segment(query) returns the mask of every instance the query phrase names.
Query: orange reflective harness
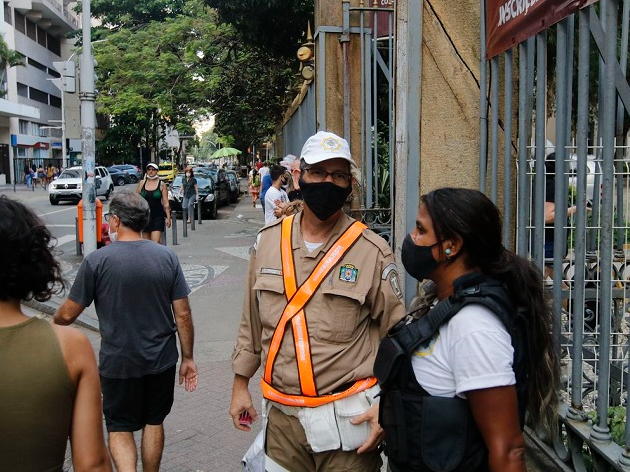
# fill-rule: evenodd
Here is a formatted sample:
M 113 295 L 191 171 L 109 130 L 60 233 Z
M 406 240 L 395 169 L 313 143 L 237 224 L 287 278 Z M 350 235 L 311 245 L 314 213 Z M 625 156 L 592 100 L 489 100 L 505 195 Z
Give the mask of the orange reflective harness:
M 298 289 L 296 278 L 292 244 L 292 231 L 294 214 L 282 220 L 281 237 L 281 255 L 283 279 L 287 302 L 272 338 L 261 384 L 263 396 L 267 399 L 287 406 L 316 407 L 343 398 L 371 387 L 377 383 L 375 376 L 357 381 L 348 389 L 342 392 L 318 396 L 316 389 L 304 308 L 323 281 L 341 259 L 358 239 L 366 226 L 358 221 L 352 224 L 338 239 L 320 261 L 304 283 Z M 301 390 L 303 395 L 291 395 L 280 392 L 271 385 L 273 366 L 288 324 L 291 320 Z

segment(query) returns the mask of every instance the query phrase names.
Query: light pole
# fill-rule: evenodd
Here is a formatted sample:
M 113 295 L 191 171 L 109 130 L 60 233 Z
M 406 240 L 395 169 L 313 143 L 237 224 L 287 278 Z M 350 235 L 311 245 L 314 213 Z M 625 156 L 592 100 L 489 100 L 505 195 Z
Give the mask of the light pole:
M 91 51 L 92 47 L 91 40 L 91 9 L 90 0 L 82 0 L 82 33 L 83 47 L 80 59 L 80 99 L 82 138 L 83 168 L 84 173 L 83 198 L 83 231 L 84 257 L 96 250 L 96 217 L 95 166 L 95 106 L 94 63 Z

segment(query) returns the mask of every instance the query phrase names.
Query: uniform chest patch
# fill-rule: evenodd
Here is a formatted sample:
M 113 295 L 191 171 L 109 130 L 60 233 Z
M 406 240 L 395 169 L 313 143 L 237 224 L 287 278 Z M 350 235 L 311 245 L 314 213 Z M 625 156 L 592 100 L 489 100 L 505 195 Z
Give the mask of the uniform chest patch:
M 358 269 L 354 265 L 350 264 L 346 264 L 340 268 L 340 272 L 339 279 L 345 282 L 356 283 L 358 275 Z
M 262 269 L 261 267 L 260 273 L 263 274 L 271 275 L 282 276 L 282 270 L 278 269 L 268 268 L 263 267 Z

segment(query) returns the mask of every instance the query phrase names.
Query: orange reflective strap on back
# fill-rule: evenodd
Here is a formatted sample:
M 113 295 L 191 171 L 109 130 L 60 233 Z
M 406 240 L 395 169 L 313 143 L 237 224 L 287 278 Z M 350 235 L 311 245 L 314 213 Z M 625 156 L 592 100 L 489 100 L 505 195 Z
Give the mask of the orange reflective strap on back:
M 277 390 L 263 379 L 261 379 L 261 386 L 263 397 L 267 399 L 287 406 L 302 407 L 317 407 L 349 396 L 353 394 L 358 393 L 376 385 L 377 380 L 374 376 L 357 381 L 347 390 L 338 393 L 312 397 L 297 395 L 291 395 L 285 394 Z
M 287 300 L 291 299 L 297 290 L 297 286 L 294 263 L 293 260 L 292 237 L 292 226 L 294 218 L 294 215 L 286 217 L 282 222 L 281 235 L 281 251 L 282 271 L 284 284 Z
M 311 396 L 317 395 L 315 386 L 313 370 L 311 360 L 309 338 L 303 309 L 321 283 L 339 261 L 356 241 L 366 226 L 359 222 L 353 223 L 340 237 L 323 257 L 305 282 L 297 289 L 294 266 L 291 234 L 292 230 L 293 216 L 284 219 L 282 223 L 281 252 L 284 284 L 288 302 L 274 332 L 269 349 L 263 380 L 271 387 L 273 365 L 285 332 L 288 321 L 292 320 L 295 348 L 302 393 Z

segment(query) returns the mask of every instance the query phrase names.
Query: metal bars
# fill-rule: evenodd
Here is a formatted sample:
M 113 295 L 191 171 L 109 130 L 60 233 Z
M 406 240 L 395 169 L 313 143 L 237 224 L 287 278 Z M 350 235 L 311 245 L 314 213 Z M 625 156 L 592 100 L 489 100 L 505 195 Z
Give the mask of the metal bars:
M 630 0 L 599 0 L 490 61 L 482 61 L 481 73 L 479 166 L 481 187 L 504 211 L 503 244 L 512 246 L 519 255 L 530 258 L 544 272 L 557 323 L 554 332 L 561 346 L 563 386 L 561 394 L 563 405 L 559 418 L 563 425 L 563 433 L 553 440 L 553 448 L 536 439 L 541 449 L 557 463 L 559 469 L 586 470 L 588 462 L 594 470 L 630 470 L 630 418 L 626 407 L 630 380 L 628 373 L 630 343 L 630 223 L 627 219 L 630 207 L 630 147 L 627 140 L 630 102 L 630 87 L 625 73 L 628 65 Z M 611 415 L 620 415 L 627 425 L 624 431 L 609 427 Z M 481 50 L 484 50 L 486 28 L 482 22 Z M 518 102 L 518 117 L 514 119 L 512 107 Z M 499 155 L 502 142 L 503 156 Z

